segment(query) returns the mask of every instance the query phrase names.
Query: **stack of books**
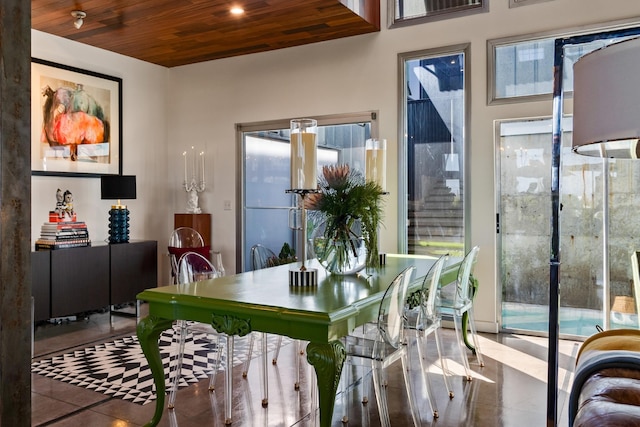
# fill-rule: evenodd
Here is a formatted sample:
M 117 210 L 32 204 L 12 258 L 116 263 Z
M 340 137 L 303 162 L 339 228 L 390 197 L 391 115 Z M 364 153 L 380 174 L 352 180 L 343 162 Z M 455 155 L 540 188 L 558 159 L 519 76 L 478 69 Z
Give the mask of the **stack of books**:
M 35 250 L 48 250 L 68 248 L 90 246 L 91 244 L 87 227 L 85 222 L 81 221 L 69 221 L 65 222 L 46 222 L 42 225 L 40 238 L 35 242 Z

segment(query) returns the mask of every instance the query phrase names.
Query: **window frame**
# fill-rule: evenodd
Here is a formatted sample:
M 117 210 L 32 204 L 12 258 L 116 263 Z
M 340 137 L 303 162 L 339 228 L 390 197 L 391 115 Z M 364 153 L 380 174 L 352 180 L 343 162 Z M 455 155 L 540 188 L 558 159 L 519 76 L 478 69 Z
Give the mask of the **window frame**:
M 408 204 L 407 200 L 408 190 L 408 166 L 407 123 L 407 83 L 405 77 L 405 66 L 407 61 L 430 57 L 464 54 L 464 118 L 465 124 L 470 124 L 471 88 L 471 43 L 464 43 L 442 47 L 402 53 L 398 53 L 398 132 L 397 136 L 398 146 L 398 212 L 397 216 L 398 236 L 398 253 L 408 253 Z M 471 139 L 470 126 L 465 125 L 463 135 L 463 162 L 462 175 L 464 192 L 463 197 L 464 208 L 463 209 L 464 239 L 465 253 L 471 242 L 471 224 L 469 210 L 471 200 L 470 165 L 466 157 L 470 150 Z
M 554 41 L 555 39 L 582 35 L 598 32 L 610 31 L 635 27 L 640 25 L 638 18 L 634 18 L 588 26 L 575 27 L 559 31 L 547 31 L 487 40 L 487 105 L 495 105 L 530 102 L 547 101 L 551 101 L 553 97 L 553 89 L 549 93 L 498 98 L 496 95 L 497 84 L 496 83 L 496 49 L 501 46 L 512 45 L 520 43 L 548 40 Z M 572 98 L 572 91 L 565 91 L 564 95 Z M 553 73 L 552 68 L 549 73 Z
M 530 5 L 533 4 L 545 2 L 554 1 L 555 0 L 509 0 L 509 8 L 511 8 Z
M 387 0 L 387 14 L 388 28 L 395 28 L 413 25 L 418 25 L 441 20 L 452 19 L 475 14 L 489 12 L 489 0 L 480 0 L 482 3 L 476 6 L 471 6 L 452 11 L 445 10 L 432 13 L 428 15 L 418 16 L 410 18 L 395 18 L 396 6 L 396 1 L 402 2 L 403 0 Z
M 236 212 L 238 212 L 236 224 L 236 268 L 244 272 L 246 246 L 245 241 L 245 231 L 244 227 L 246 222 L 245 201 L 246 192 L 244 179 L 245 173 L 245 165 L 244 160 L 245 154 L 244 133 L 289 129 L 291 119 L 308 116 L 301 115 L 296 117 L 257 122 L 235 123 L 236 137 Z M 326 115 L 312 116 L 317 122 L 318 127 L 351 124 L 359 122 L 369 122 L 371 137 L 378 138 L 379 132 L 378 110 L 368 110 L 360 112 L 331 114 Z

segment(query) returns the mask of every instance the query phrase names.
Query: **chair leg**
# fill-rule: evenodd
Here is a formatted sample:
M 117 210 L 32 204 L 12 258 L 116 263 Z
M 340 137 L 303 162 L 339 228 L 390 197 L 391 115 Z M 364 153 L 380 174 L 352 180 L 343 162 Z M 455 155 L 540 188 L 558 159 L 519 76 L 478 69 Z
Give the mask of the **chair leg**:
M 375 394 L 380 416 L 381 426 L 384 427 L 389 427 L 391 426 L 386 396 L 386 391 L 383 385 L 383 369 L 380 362 L 376 361 L 372 361 L 373 367 L 372 372 Z
M 209 386 L 208 390 L 211 392 L 215 391 L 215 384 L 217 376 L 218 371 L 219 371 L 222 358 L 221 344 L 221 340 L 219 336 L 217 336 L 216 343 L 217 346 L 216 351 L 216 356 L 214 365 L 211 373 L 209 377 Z
M 225 375 L 225 424 L 229 426 L 232 422 L 232 399 L 233 401 L 232 384 L 233 379 L 232 377 L 234 338 L 233 336 L 228 336 L 227 339 L 226 358 Z
M 423 350 L 426 351 L 427 347 L 427 338 L 422 331 L 416 331 L 416 336 L 418 355 L 420 368 L 422 372 L 423 380 L 425 384 L 427 395 L 428 400 L 431 411 L 434 418 L 438 418 L 439 415 L 433 394 L 432 390 L 433 390 L 428 373 L 428 366 L 425 364 L 426 354 L 427 353 L 423 354 Z M 447 384 L 447 389 L 450 390 L 450 389 Z M 403 371 L 405 370 L 403 365 Z
M 251 332 L 248 337 L 249 341 L 247 356 L 243 365 L 242 377 L 246 379 L 247 378 L 248 370 L 249 370 L 253 352 L 253 348 L 255 337 L 255 333 Z
M 351 381 L 350 382 L 351 369 L 354 367 L 345 360 L 345 365 L 342 371 L 342 374 L 340 382 L 342 402 L 343 411 L 343 415 L 341 420 L 343 424 L 347 424 L 349 421 L 349 410 L 350 404 L 348 397 L 348 393 Z
M 300 355 L 304 353 L 302 352 L 301 347 L 301 341 L 296 339 L 295 344 L 295 354 L 294 354 L 296 370 L 296 380 L 294 384 L 294 388 L 297 392 L 300 388 Z
M 454 320 L 454 324 L 456 335 L 456 341 L 461 359 L 463 364 L 467 381 L 471 381 L 472 377 L 466 353 L 463 347 L 462 325 L 462 316 L 455 313 L 453 316 Z
M 179 320 L 177 323 L 179 329 L 178 334 L 178 345 L 177 358 L 174 377 L 173 381 L 171 385 L 171 390 L 169 395 L 168 404 L 168 409 L 173 409 L 175 406 L 176 393 L 177 393 L 181 376 L 181 372 L 183 360 L 184 350 L 187 332 L 186 321 Z
M 280 349 L 282 344 L 283 336 L 279 334 L 278 338 L 275 351 L 272 360 L 272 364 L 276 366 L 277 362 L 279 355 Z
M 445 384 L 445 386 L 448 391 L 450 399 L 454 397 L 454 393 L 450 383 L 449 378 L 450 373 L 447 360 L 443 357 L 442 352 L 442 348 L 443 346 L 441 337 L 438 328 L 434 332 L 437 350 L 440 362 L 441 368 L 443 372 L 443 377 Z
M 472 306 L 468 311 L 468 318 L 469 328 L 472 334 L 473 342 L 474 342 L 475 352 L 478 362 L 481 367 L 484 367 L 484 363 L 479 343 L 477 332 L 475 326 L 474 310 Z
M 267 333 L 261 333 L 262 346 L 261 365 L 261 382 L 263 397 L 261 402 L 263 407 L 268 407 L 268 362 L 267 339 Z
M 411 379 L 409 373 L 409 368 L 410 366 L 408 362 L 407 352 L 404 352 L 401 357 L 402 368 L 407 396 L 409 400 L 409 406 L 413 421 L 415 427 L 420 426 L 419 416 L 416 411 L 416 407 L 414 399 L 414 395 L 411 383 Z M 434 410 L 434 418 L 438 418 L 437 411 L 438 410 Z M 429 394 L 429 399 L 431 399 L 431 394 Z M 435 405 L 435 402 L 432 404 Z M 387 411 L 388 413 L 388 406 Z

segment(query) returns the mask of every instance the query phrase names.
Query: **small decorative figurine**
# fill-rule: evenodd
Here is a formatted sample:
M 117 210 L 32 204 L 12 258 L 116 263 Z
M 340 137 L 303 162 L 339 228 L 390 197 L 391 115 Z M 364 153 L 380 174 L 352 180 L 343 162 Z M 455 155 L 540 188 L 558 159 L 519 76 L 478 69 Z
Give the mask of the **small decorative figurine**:
M 59 218 L 63 218 L 64 216 L 64 196 L 60 188 L 58 188 L 56 192 L 56 198 L 57 202 L 56 203 L 55 212 L 58 216 Z
M 72 193 L 68 190 L 67 189 L 64 193 L 64 220 L 67 221 L 72 221 L 75 216 L 75 213 L 73 207 L 73 197 Z
M 57 222 L 77 222 L 75 211 L 73 207 L 73 194 L 68 190 L 62 191 L 59 187 L 56 191 L 56 205 L 54 210 L 49 211 L 49 218 L 48 222 L 56 223 Z

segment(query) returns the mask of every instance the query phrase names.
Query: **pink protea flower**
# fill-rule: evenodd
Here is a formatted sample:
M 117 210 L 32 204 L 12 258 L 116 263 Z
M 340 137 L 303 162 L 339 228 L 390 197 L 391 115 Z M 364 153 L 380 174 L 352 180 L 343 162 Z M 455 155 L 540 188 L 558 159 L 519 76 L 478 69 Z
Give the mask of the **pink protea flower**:
M 322 167 L 322 172 L 325 179 L 327 183 L 329 188 L 335 189 L 344 187 L 347 182 L 347 178 L 349 177 L 350 169 L 349 165 L 346 164 L 342 165 L 330 165 Z
M 310 210 L 319 210 L 321 206 L 323 195 L 322 193 L 309 193 L 304 199 L 304 205 L 305 209 Z

